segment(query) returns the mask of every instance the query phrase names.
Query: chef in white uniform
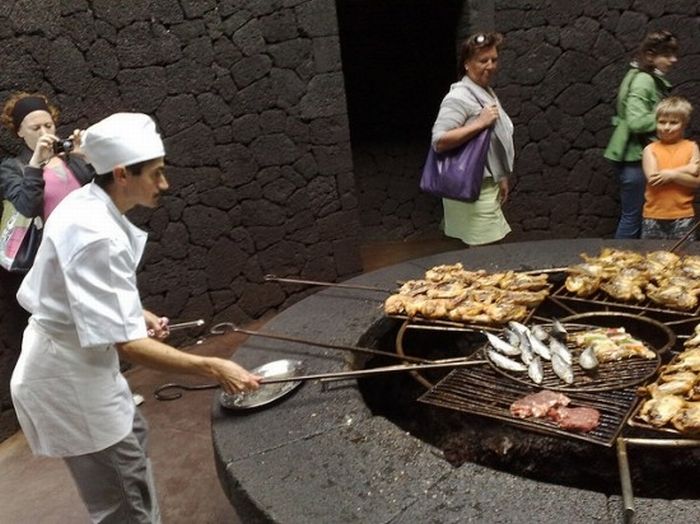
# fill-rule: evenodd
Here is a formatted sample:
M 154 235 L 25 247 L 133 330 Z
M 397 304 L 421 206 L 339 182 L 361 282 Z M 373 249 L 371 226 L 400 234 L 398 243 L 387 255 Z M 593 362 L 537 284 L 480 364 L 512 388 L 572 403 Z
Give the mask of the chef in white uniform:
M 160 194 L 169 187 L 164 172 L 164 146 L 152 119 L 145 114 L 117 113 L 88 128 L 83 138 L 83 150 L 98 174 L 93 182 L 71 193 L 61 202 L 45 225 L 43 240 L 33 266 L 17 293 L 18 302 L 32 314 L 23 339 L 21 354 L 11 380 L 11 393 L 17 416 L 33 453 L 65 459 L 94 523 L 160 522 L 159 512 L 146 451 L 146 427 L 119 367 L 119 357 L 158 369 L 195 374 L 216 379 L 228 393 L 258 387 L 259 378 L 229 360 L 187 354 L 160 342 L 168 330 L 157 316 L 143 309 L 137 287 L 136 270 L 146 244 L 146 234 L 129 222 L 123 213 L 136 206 L 156 207 Z M 54 153 L 47 147 L 44 153 L 47 159 Z M 149 328 L 156 335 L 148 338 Z

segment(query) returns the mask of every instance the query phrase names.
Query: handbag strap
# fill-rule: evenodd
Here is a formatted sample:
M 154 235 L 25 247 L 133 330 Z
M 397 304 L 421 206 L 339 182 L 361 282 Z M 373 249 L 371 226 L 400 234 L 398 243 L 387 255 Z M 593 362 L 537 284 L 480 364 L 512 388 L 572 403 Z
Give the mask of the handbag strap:
M 473 97 L 479 104 L 483 109 L 485 107 L 485 105 L 472 89 L 468 86 L 465 86 L 468 91 L 470 92 Z

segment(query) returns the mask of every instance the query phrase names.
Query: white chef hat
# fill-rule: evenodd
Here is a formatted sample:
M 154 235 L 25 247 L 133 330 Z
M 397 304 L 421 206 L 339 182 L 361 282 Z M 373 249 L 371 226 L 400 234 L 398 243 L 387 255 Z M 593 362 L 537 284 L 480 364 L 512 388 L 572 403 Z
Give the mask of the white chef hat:
M 136 163 L 161 157 L 165 155 L 163 143 L 152 118 L 145 114 L 139 113 L 115 113 L 88 128 L 82 138 L 82 149 L 89 163 L 91 163 L 97 174 L 103 174 L 110 173 L 117 166 L 128 166 Z

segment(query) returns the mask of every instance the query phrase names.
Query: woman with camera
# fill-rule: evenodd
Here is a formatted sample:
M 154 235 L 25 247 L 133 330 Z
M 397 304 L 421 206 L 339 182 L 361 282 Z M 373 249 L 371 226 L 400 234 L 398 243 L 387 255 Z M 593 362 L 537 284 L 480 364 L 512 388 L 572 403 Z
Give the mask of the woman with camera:
M 60 112 L 44 95 L 19 92 L 11 95 L 4 105 L 0 121 L 13 133 L 24 141 L 22 151 L 17 157 L 5 159 L 0 165 L 0 196 L 11 203 L 19 213 L 27 217 L 41 216 L 45 221 L 56 206 L 67 194 L 90 181 L 94 175 L 92 168 L 82 160 L 80 149 L 81 130 L 76 130 L 70 138 L 61 140 L 56 135 L 56 123 Z

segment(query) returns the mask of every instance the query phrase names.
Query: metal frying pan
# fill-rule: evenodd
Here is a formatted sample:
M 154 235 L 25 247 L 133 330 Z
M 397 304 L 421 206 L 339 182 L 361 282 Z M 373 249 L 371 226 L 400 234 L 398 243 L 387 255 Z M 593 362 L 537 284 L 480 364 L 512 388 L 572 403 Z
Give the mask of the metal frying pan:
M 261 387 L 254 391 L 231 394 L 221 391 L 219 395 L 219 401 L 222 407 L 231 410 L 244 410 L 258 408 L 272 403 L 290 394 L 303 384 L 303 380 L 297 380 L 269 383 L 264 379 L 292 379 L 304 373 L 304 365 L 300 360 L 283 359 L 267 363 L 250 371 L 255 374 L 260 375 L 268 385 Z

